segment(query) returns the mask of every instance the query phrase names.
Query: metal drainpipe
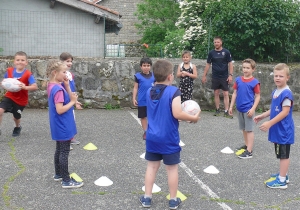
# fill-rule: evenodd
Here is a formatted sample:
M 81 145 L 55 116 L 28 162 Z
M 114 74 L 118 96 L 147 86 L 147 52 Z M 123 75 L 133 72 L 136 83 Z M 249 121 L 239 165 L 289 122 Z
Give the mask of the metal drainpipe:
M 106 28 L 105 24 L 106 20 L 104 15 L 103 19 L 104 21 L 104 46 L 103 44 L 104 48 L 104 58 L 106 58 L 106 49 L 107 51 L 106 46 L 106 39 L 105 41 L 106 35 L 106 31 L 105 26 Z

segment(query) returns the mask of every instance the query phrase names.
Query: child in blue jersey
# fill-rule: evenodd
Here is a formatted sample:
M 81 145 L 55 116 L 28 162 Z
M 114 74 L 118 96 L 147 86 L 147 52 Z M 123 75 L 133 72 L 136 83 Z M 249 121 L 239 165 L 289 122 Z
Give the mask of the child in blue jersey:
M 237 77 L 233 86 L 234 90 L 232 97 L 231 102 L 229 109 L 229 114 L 232 115 L 233 113 L 233 107 L 236 101 L 236 107 L 238 114 L 239 128 L 243 131 L 243 135 L 245 143 L 245 145 L 241 147 L 237 148 L 237 154 L 239 158 L 243 159 L 252 158 L 252 152 L 254 143 L 254 139 L 253 124 L 254 126 L 253 118 L 255 114 L 255 111 L 260 99 L 260 84 L 258 80 L 254 78 L 252 74 L 255 71 L 256 65 L 255 61 L 251 59 L 245 59 L 242 63 L 243 76 Z
M 77 182 L 70 177 L 68 170 L 68 158 L 70 150 L 70 140 L 75 136 L 77 132 L 76 125 L 73 112 L 75 104 L 77 100 L 77 95 L 71 91 L 69 81 L 66 76 L 67 66 L 61 62 L 57 60 L 53 60 L 49 62 L 47 70 L 47 74 L 50 80 L 47 87 L 48 99 L 49 115 L 51 135 L 53 140 L 56 141 L 56 149 L 54 157 L 55 171 L 54 180 L 58 181 L 62 180 L 62 188 L 77 188 L 83 186 L 83 182 Z M 64 83 L 64 87 L 62 86 L 62 82 Z
M 194 78 L 195 80 L 197 77 L 197 70 L 195 65 L 191 63 L 191 57 L 192 59 L 191 52 L 187 51 L 183 51 L 182 55 L 182 59 L 183 61 L 178 67 L 176 76 L 178 77 L 176 78 L 180 78 L 180 83 L 179 88 L 181 92 L 181 101 L 182 103 L 187 100 L 191 100 L 192 99 L 193 87 Z
M 72 66 L 73 61 L 73 57 L 70 53 L 64 52 L 60 55 L 60 59 L 68 68 L 68 69 L 66 73 L 67 77 L 69 80 L 69 82 L 70 88 L 72 92 L 76 92 L 76 86 L 74 78 L 74 76 L 70 71 L 70 70 Z M 82 104 L 80 102 L 76 101 L 75 107 L 80 110 L 84 108 L 81 107 Z M 71 140 L 71 144 L 75 144 L 77 145 L 81 143 L 73 137 Z M 71 151 L 73 149 L 71 145 L 70 147 Z
M 272 92 L 272 100 L 270 109 L 262 114 L 255 117 L 254 120 L 257 124 L 261 120 L 269 116 L 270 116 L 270 120 L 265 122 L 260 126 L 260 130 L 265 131 L 269 130 L 268 138 L 270 142 L 274 143 L 275 147 L 275 153 L 278 159 L 280 159 L 280 171 L 276 174 L 272 174 L 270 178 L 265 183 L 267 187 L 273 188 L 286 189 L 289 180 L 287 175 L 290 161 L 289 157 L 291 144 L 295 143 L 294 142 L 294 137 L 295 133 L 294 126 L 294 122 L 292 117 L 293 105 L 293 94 L 289 88 L 287 82 L 290 76 L 289 71 L 289 67 L 283 63 L 278 63 L 274 68 L 274 81 L 277 89 Z
M 138 118 L 140 118 L 143 131 L 144 131 L 143 137 L 144 141 L 146 139 L 147 123 L 147 114 L 146 97 L 146 93 L 148 89 L 154 85 L 155 80 L 153 75 L 151 71 L 152 61 L 150 58 L 145 57 L 140 60 L 140 62 L 141 72 L 135 74 L 134 78 L 135 80 L 133 90 L 133 94 L 132 98 L 134 106 L 138 106 Z
M 152 202 L 152 188 L 162 159 L 166 167 L 168 178 L 168 182 L 170 193 L 169 209 L 177 209 L 181 202 L 180 198 L 176 198 L 178 185 L 178 163 L 180 163 L 180 154 L 181 148 L 179 145 L 180 140 L 178 128 L 179 124 L 178 120 L 188 121 L 196 123 L 199 118 L 200 112 L 193 116 L 182 111 L 181 104 L 181 91 L 176 87 L 170 85 L 174 79 L 173 70 L 173 66 L 169 61 L 163 60 L 158 60 L 153 66 L 153 71 L 156 82 L 155 86 L 148 89 L 146 94 L 147 106 L 148 126 L 146 138 L 146 151 L 145 158 L 148 162 L 145 177 L 145 195 L 140 197 L 139 200 L 143 207 L 150 207 Z

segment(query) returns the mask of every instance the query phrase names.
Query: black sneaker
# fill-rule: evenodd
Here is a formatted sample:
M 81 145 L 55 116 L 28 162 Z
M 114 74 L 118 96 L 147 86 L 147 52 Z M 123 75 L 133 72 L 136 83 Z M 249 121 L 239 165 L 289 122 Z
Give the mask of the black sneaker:
M 214 116 L 220 116 L 220 110 L 218 109 L 217 108 L 214 114 Z
M 247 148 L 247 146 L 245 145 L 242 146 L 235 149 L 237 151 L 242 149 L 246 150 Z
M 12 136 L 19 136 L 22 128 L 21 126 L 19 127 L 15 127 L 13 131 Z
M 252 158 L 252 152 L 250 152 L 247 150 L 245 150 L 242 154 L 238 156 L 239 158 L 243 159 L 247 159 Z
M 231 119 L 233 119 L 233 116 L 229 115 L 228 111 L 226 112 L 224 112 L 224 117 Z

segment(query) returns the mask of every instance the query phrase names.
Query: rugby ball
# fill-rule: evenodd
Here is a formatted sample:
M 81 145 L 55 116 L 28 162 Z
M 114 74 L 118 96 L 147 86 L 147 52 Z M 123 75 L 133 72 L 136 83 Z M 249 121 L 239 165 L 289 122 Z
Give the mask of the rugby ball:
M 189 100 L 185 101 L 181 104 L 182 108 L 183 111 L 191 115 L 195 115 L 201 110 L 199 105 L 198 104 L 198 103 L 193 100 Z
M 20 81 L 14 78 L 5 78 L 4 80 L 3 78 L 2 84 L 1 84 L 4 89 L 11 92 L 17 92 L 21 90 L 21 87 L 19 86 L 21 83 Z

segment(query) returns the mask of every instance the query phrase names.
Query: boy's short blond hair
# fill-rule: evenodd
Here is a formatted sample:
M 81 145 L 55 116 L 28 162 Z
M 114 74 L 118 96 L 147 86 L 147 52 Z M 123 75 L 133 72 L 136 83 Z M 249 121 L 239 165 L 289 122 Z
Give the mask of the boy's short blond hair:
M 167 78 L 169 75 L 173 73 L 173 67 L 172 63 L 166 60 L 161 59 L 156 61 L 153 66 L 153 72 L 156 82 L 164 82 Z
M 27 54 L 26 53 L 22 51 L 17 51 L 19 52 L 16 52 L 14 57 L 19 56 L 25 56 L 27 61 Z
M 289 68 L 287 64 L 283 63 L 281 63 L 277 64 L 274 68 L 274 72 L 276 70 L 284 70 L 287 76 L 291 75 L 290 74 Z
M 256 67 L 256 62 L 252 59 L 248 58 L 244 60 L 243 59 L 242 64 L 245 63 L 249 63 L 250 64 L 252 69 L 255 69 Z

